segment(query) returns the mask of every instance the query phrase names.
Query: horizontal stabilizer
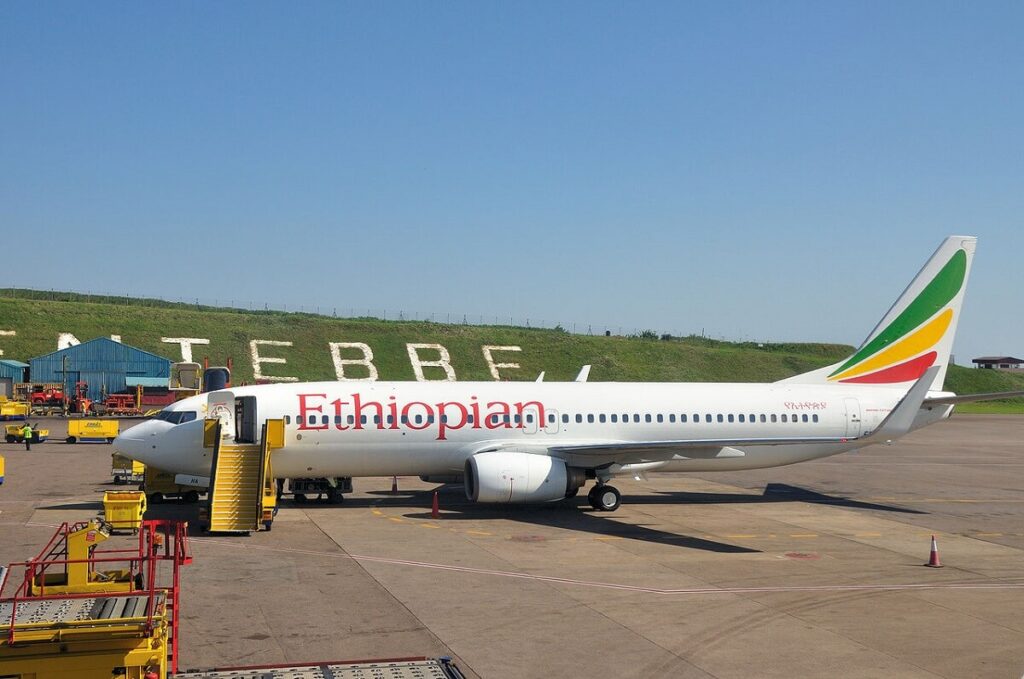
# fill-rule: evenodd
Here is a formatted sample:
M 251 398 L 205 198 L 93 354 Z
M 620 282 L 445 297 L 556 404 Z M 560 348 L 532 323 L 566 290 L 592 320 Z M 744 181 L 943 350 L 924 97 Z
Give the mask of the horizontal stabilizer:
M 1024 391 L 1010 391 L 1006 392 L 995 392 L 961 395 L 942 396 L 933 398 L 927 398 L 923 401 L 925 406 L 942 405 L 952 405 L 984 401 L 1018 398 L 1024 397 Z

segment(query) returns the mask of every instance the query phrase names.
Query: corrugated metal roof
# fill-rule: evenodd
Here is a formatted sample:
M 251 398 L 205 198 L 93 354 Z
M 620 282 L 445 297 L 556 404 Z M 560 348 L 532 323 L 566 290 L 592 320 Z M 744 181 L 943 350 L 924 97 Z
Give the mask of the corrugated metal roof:
M 134 347 L 101 337 L 30 360 L 30 378 L 36 382 L 62 382 L 66 389 L 71 389 L 76 381 L 85 381 L 89 386 L 89 398 L 97 399 L 104 393 L 108 394 L 126 391 L 128 377 L 141 377 L 169 379 L 171 360 Z
M 29 367 L 29 364 L 14 360 L 8 359 L 0 359 L 0 365 L 4 365 L 10 367 L 23 369 Z
M 147 387 L 168 388 L 169 386 L 169 378 L 163 377 L 153 377 L 131 376 L 126 376 L 126 386 L 132 388 L 139 386 Z

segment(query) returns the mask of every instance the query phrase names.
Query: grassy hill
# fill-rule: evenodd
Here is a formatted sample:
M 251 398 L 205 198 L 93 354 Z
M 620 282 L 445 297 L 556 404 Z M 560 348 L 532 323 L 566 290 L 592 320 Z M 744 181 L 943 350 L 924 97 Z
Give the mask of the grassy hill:
M 458 380 L 493 380 L 481 349 L 485 345 L 520 346 L 521 352 L 494 352 L 495 362 L 519 364 L 519 369 L 501 369 L 502 378 L 532 381 L 543 370 L 550 381 L 571 380 L 583 364 L 592 364 L 592 381 L 773 381 L 835 362 L 853 351 L 849 346 L 812 343 L 773 344 L 731 343 L 696 337 L 661 339 L 651 333 L 644 337 L 614 337 L 575 335 L 558 330 L 367 319 L 338 319 L 310 314 L 205 307 L 155 300 L 89 297 L 77 294 L 0 289 L 0 331 L 16 331 L 14 336 L 0 336 L 4 358 L 24 360 L 56 350 L 59 333 L 72 333 L 81 341 L 117 333 L 125 343 L 176 360 L 182 360 L 179 345 L 162 342 L 161 338 L 207 338 L 209 345 L 193 347 L 195 361 L 207 356 L 217 365 L 233 357 L 235 382 L 251 382 L 254 378 L 249 346 L 252 340 L 292 342 L 292 346 L 259 346 L 261 356 L 285 359 L 286 364 L 263 364 L 263 374 L 311 380 L 336 379 L 328 342 L 363 342 L 372 349 L 380 380 L 415 380 L 406 343 L 441 344 L 448 350 Z M 1024 376 L 954 367 L 947 377 L 947 388 L 962 393 L 1024 389 Z M 1024 401 L 996 404 L 996 411 L 1024 412 Z M 346 366 L 346 377 L 364 377 L 366 367 Z M 444 378 L 442 368 L 424 368 L 427 379 Z M 419 355 L 424 361 L 438 358 L 437 350 L 423 349 Z M 342 350 L 341 358 L 360 358 L 359 350 Z

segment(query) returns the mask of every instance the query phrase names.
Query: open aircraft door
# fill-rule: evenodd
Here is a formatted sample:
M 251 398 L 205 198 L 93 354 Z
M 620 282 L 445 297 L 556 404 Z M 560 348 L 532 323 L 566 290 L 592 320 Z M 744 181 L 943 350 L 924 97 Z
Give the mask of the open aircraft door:
M 230 391 L 209 392 L 207 418 L 215 418 L 220 420 L 221 440 L 233 440 L 235 436 L 235 394 Z
M 560 426 L 559 415 L 558 411 L 554 410 L 546 410 L 546 414 L 547 420 L 544 424 L 544 431 L 548 434 L 557 434 Z

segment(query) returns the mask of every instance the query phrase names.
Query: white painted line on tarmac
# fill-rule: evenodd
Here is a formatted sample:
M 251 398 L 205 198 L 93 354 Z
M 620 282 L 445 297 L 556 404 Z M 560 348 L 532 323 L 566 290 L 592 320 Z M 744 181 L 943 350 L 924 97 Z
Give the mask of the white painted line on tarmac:
M 1024 589 L 1024 582 L 942 582 L 936 583 L 829 585 L 741 587 L 729 587 L 661 588 L 574 579 L 506 571 L 483 569 L 445 564 L 363 555 L 261 546 L 211 539 L 193 539 L 194 542 L 245 549 L 253 549 L 316 556 L 351 559 L 356 561 L 377 563 L 516 579 L 529 580 L 550 583 L 662 595 L 706 595 L 803 592 L 892 591 L 934 590 L 1005 590 Z

